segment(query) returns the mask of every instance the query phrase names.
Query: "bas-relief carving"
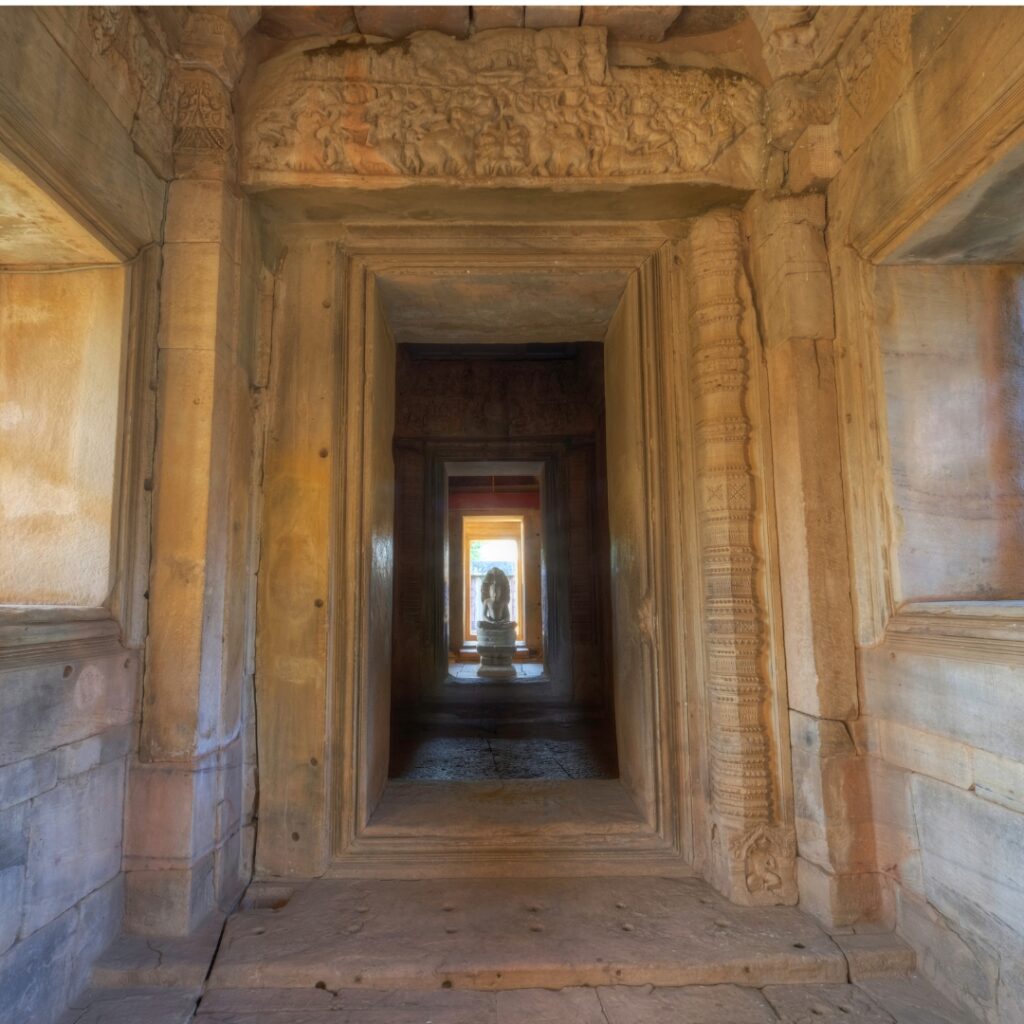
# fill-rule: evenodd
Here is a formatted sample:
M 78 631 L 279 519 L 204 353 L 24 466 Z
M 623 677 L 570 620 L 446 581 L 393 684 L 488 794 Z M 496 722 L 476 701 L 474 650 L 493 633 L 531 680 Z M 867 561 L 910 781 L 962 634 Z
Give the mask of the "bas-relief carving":
M 695 69 L 608 68 L 605 30 L 602 29 L 494 30 L 461 42 L 436 33 L 418 33 L 401 44 L 375 45 L 344 41 L 315 49 L 294 51 L 263 66 L 246 108 L 243 158 L 247 171 L 334 173 L 343 175 L 478 178 L 568 178 L 702 176 L 754 186 L 761 182 L 764 164 L 763 91 L 755 82 L 733 73 Z
M 219 81 L 203 72 L 195 72 L 183 76 L 179 89 L 175 117 L 175 150 L 220 151 L 230 149 L 231 140 L 229 100 Z
M 709 768 L 712 824 L 711 867 L 714 879 L 732 898 L 750 902 L 782 902 L 793 898 L 795 843 L 792 828 L 779 826 L 768 714 L 770 688 L 766 667 L 767 630 L 760 592 L 760 563 L 753 535 L 758 511 L 750 451 L 754 431 L 747 409 L 750 362 L 744 330 L 744 278 L 741 234 L 734 216 L 715 213 L 698 220 L 690 237 L 692 356 L 690 382 L 696 426 L 696 453 L 700 556 L 702 565 L 705 674 L 707 688 Z

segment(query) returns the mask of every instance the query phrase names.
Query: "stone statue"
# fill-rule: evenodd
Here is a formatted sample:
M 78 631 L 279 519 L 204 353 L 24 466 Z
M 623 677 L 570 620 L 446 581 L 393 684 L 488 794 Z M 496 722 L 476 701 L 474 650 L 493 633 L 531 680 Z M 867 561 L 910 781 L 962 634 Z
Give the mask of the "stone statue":
M 509 608 L 511 591 L 509 579 L 501 569 L 493 566 L 484 576 L 481 586 L 481 597 L 484 617 L 477 622 L 477 647 L 481 662 L 477 672 L 478 676 L 485 679 L 504 680 L 515 678 L 516 674 L 512 661 L 515 652 L 516 632 L 516 623 L 511 621 Z
M 481 590 L 484 619 L 491 623 L 505 623 L 509 622 L 510 583 L 506 574 L 500 568 L 494 567 L 488 571 L 483 580 Z

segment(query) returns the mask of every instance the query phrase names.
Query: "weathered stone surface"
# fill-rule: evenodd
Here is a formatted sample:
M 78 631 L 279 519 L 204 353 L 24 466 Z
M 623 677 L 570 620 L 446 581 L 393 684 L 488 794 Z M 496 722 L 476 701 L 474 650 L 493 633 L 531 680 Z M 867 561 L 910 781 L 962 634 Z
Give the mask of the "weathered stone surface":
M 666 5 L 598 6 L 587 5 L 582 8 L 582 25 L 606 28 L 610 40 L 626 39 L 640 41 L 660 41 L 684 8 Z
M 54 752 L 48 752 L 38 756 L 18 761 L 0 768 L 0 811 L 28 800 L 50 789 L 56 784 L 58 757 Z
M 116 485 L 118 469 L 118 413 L 126 276 L 118 266 L 82 268 L 72 273 L 7 273 L 0 275 L 0 360 L 20 371 L 0 376 L 0 405 L 6 410 L 0 459 L 3 494 L 0 527 L 7 541 L 0 550 L 0 603 L 101 607 L 112 589 L 111 532 L 116 521 Z
M 613 1018 L 604 1011 L 602 993 L 611 993 L 608 989 L 565 988 L 560 990 L 529 989 L 511 990 L 496 993 L 493 997 L 495 1005 L 497 1024 L 507 1024 L 527 1020 L 540 1024 L 588 1024 Z
M 834 120 L 839 86 L 838 79 L 833 69 L 829 67 L 803 76 L 784 78 L 773 83 L 767 94 L 767 125 L 771 144 L 785 151 L 791 150 L 808 126 L 829 124 Z
M 857 983 L 859 988 L 865 991 L 885 1010 L 901 1024 L 965 1024 L 963 1011 L 955 1007 L 940 995 L 923 980 L 915 979 L 880 979 Z
M 898 929 L 915 950 L 920 971 L 944 994 L 976 1012 L 983 1019 L 986 1009 L 996 1003 L 997 982 L 1000 974 L 998 957 L 993 950 L 978 942 L 969 943 L 955 931 L 951 924 L 924 901 L 901 890 L 898 902 Z
M 1019 713 L 1020 702 L 1024 696 L 1024 685 L 1019 665 L 950 657 L 940 649 L 929 653 L 906 646 L 882 647 L 858 651 L 862 667 L 864 711 L 880 719 L 890 719 L 920 730 L 938 735 L 1012 759 L 1017 759 L 1024 748 L 1024 719 Z
M 763 994 L 784 1024 L 804 1024 L 811 1021 L 829 1024 L 894 1024 L 894 1018 L 884 1010 L 867 994 L 851 985 L 809 986 L 798 985 L 768 986 L 763 990 Z
M 983 750 L 973 749 L 971 754 L 974 790 L 977 795 L 1006 807 L 1019 813 L 1024 813 L 1024 762 L 995 755 Z
M 799 135 L 788 155 L 786 182 L 787 189 L 795 193 L 824 191 L 831 180 L 839 171 L 841 164 L 841 151 L 839 145 L 837 120 L 825 124 L 811 124 Z
M 40 928 L 7 951 L 0 961 L 0 992 L 4 993 L 0 1006 L 0 1024 L 24 1024 L 28 1021 L 47 1021 L 55 1019 L 63 1010 L 67 999 L 77 912 L 72 909 Z
M 876 126 L 909 83 L 913 73 L 909 57 L 911 14 L 909 7 L 865 8 L 839 50 L 836 61 L 841 87 L 839 113 L 839 136 L 843 153 L 852 153 Z
M 949 266 L 886 268 L 877 275 L 877 309 L 893 479 L 893 501 L 902 525 L 896 549 L 899 561 L 901 600 L 955 599 L 982 600 L 1014 599 L 1019 592 L 1014 585 L 1024 566 L 1024 487 L 1010 469 L 1024 445 L 1011 424 L 1013 403 L 993 396 L 1024 375 L 1024 361 L 1018 341 L 1022 331 L 1019 303 L 1020 274 L 1016 268 Z M 1008 444 L 1008 459 L 993 458 L 991 453 Z M 950 531 L 956 532 L 956 545 L 949 544 Z
M 536 30 L 555 28 L 574 28 L 581 24 L 582 6 L 559 6 L 529 5 L 524 8 L 525 28 Z
M 520 28 L 524 26 L 525 10 L 523 6 L 505 5 L 500 6 L 494 5 L 490 6 L 486 5 L 478 6 L 474 5 L 470 8 L 473 32 L 504 28 Z
M 119 873 L 108 882 L 85 897 L 77 906 L 77 919 L 70 977 L 69 992 L 75 992 L 89 983 L 93 964 L 114 939 L 121 928 L 124 915 L 124 873 Z
M 13 143 L 22 151 L 33 154 L 34 164 L 44 166 L 65 195 L 72 195 L 112 237 L 126 258 L 159 236 L 165 184 L 136 152 L 132 141 L 116 115 L 75 66 L 70 66 L 65 54 L 36 11 L 28 8 L 10 12 L 0 27 L 0 47 L 5 56 L 0 69 L 0 99 Z M 54 74 L 54 68 L 65 68 L 64 73 Z
M 189 993 L 166 988 L 92 988 L 78 994 L 71 1000 L 68 1009 L 56 1024 L 166 1024 L 186 1024 L 193 1019 L 198 997 Z
M 880 752 L 883 759 L 890 763 L 916 773 L 927 775 L 963 789 L 969 789 L 973 782 L 973 752 L 969 747 L 938 734 L 926 732 L 889 720 L 881 720 L 879 724 Z
M 357 6 L 353 8 L 359 31 L 367 35 L 398 39 L 418 31 L 435 31 L 462 39 L 469 33 L 470 7 L 457 5 L 435 6 L 426 5 L 421 6 Z
M 20 863 L 0 865 L 0 955 L 6 952 L 15 942 L 21 925 L 23 906 L 22 899 L 24 887 L 24 865 Z
M 213 914 L 186 937 L 149 937 L 127 934 L 118 935 L 96 962 L 91 983 L 97 988 L 116 989 L 155 987 L 181 989 L 197 994 L 201 990 L 221 934 L 224 919 L 218 914 Z
M 789 908 L 735 908 L 697 881 L 642 878 L 566 879 L 352 882 L 320 880 L 306 885 L 280 910 L 243 913 L 230 919 L 211 980 L 213 987 L 310 986 L 321 980 L 330 988 L 351 986 L 357 974 L 365 988 L 431 989 L 450 981 L 453 988 L 500 989 L 535 986 L 626 984 L 761 984 L 784 977 L 792 981 L 837 981 L 845 978 L 846 964 L 836 947 L 808 918 Z
M 120 871 L 125 763 L 117 761 L 65 782 L 35 800 L 31 811 L 24 929 L 26 933 L 36 930 L 115 876 Z
M 837 874 L 821 867 L 800 855 L 796 863 L 801 908 L 830 928 L 846 927 L 856 922 L 886 920 L 890 913 L 884 881 L 879 874 L 871 872 Z
M 996 940 L 993 930 L 1009 929 L 1018 936 L 1024 935 L 1024 883 L 1018 867 L 1024 860 L 1024 817 L 943 783 L 915 775 L 912 785 L 924 870 L 925 887 L 929 902 L 948 917 L 981 936 Z
M 696 986 L 682 988 L 660 987 L 639 990 L 623 987 L 599 988 L 598 995 L 603 1016 L 594 1017 L 594 1024 L 600 1024 L 605 1020 L 610 1024 L 670 1024 L 677 1021 L 706 1021 L 724 1024 L 774 1024 L 776 1018 L 763 996 L 751 989 L 728 985 Z
M 300 7 L 290 6 L 261 8 L 257 30 L 276 39 L 294 39 L 318 35 L 337 36 L 355 32 L 358 28 L 352 6 Z
M 65 677 L 65 664 L 35 665 L 23 669 L 0 671 L 0 718 L 5 724 L 0 735 L 0 763 L 16 762 L 101 732 L 109 727 L 130 722 L 135 716 L 137 662 L 120 653 L 101 658 L 84 660 L 71 665 L 72 672 Z
M 434 33 L 413 37 L 405 47 L 377 50 L 351 45 L 283 55 L 262 65 L 245 105 L 243 151 L 247 177 L 266 174 L 383 177 L 469 180 L 519 179 L 696 177 L 732 183 L 761 181 L 764 160 L 761 87 L 736 75 L 726 80 L 698 69 L 608 68 L 604 33 L 596 29 L 533 31 L 507 30 L 478 35 L 463 43 Z M 573 96 L 573 116 L 552 100 L 557 94 Z M 501 68 L 482 83 L 475 71 L 492 66 Z M 649 111 L 642 119 L 630 112 L 639 104 Z M 446 66 L 444 84 L 436 80 L 436 67 Z
M 56 757 L 58 777 L 64 779 L 83 773 L 101 765 L 123 758 L 128 754 L 135 740 L 137 727 L 132 723 L 114 727 L 96 735 L 64 746 L 54 752 Z
M 861 934 L 840 934 L 832 937 L 846 957 L 849 967 L 851 981 L 859 981 L 871 978 L 908 976 L 914 972 L 916 964 L 914 950 L 895 934 L 888 932 L 870 932 Z

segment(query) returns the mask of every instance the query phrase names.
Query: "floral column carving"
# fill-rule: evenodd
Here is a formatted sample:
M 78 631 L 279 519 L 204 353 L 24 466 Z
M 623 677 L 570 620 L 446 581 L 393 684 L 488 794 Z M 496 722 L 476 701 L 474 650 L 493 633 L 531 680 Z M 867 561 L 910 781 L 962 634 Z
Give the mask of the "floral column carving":
M 694 414 L 700 556 L 703 591 L 701 597 L 704 674 L 706 689 L 711 881 L 730 898 L 741 903 L 778 903 L 795 901 L 794 861 L 795 845 L 792 829 L 777 822 L 778 804 L 769 713 L 770 682 L 767 671 L 767 631 L 762 593 L 763 569 L 755 538 L 759 510 L 757 481 L 752 456 L 753 427 L 748 408 L 752 353 L 744 325 L 748 292 L 739 222 L 732 214 L 712 213 L 697 221 L 689 239 L 691 344 L 690 381 Z

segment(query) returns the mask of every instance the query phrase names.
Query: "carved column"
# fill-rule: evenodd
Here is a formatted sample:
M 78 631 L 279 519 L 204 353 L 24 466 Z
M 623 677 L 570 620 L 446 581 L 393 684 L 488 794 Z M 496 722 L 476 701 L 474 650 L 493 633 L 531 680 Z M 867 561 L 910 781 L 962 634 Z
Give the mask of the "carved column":
M 760 559 L 755 540 L 758 499 L 752 456 L 752 425 L 748 409 L 751 355 L 744 327 L 746 285 L 740 226 L 731 214 L 713 213 L 698 220 L 689 238 L 691 342 L 690 381 L 694 414 L 702 594 L 704 665 L 706 688 L 711 881 L 734 901 L 744 903 L 792 902 L 795 892 L 793 877 L 794 844 L 791 829 L 778 826 L 776 787 L 768 710 L 769 684 L 766 673 L 766 633 Z
M 875 873 L 872 815 L 869 798 L 869 760 L 856 750 L 847 724 L 858 719 L 856 660 L 835 373 L 833 294 L 825 245 L 826 209 L 823 195 L 757 197 L 747 205 L 746 220 L 768 381 L 775 499 L 794 776 L 801 780 L 794 803 L 799 857 L 797 865 L 801 904 L 830 926 L 847 925 L 884 914 L 881 876 Z
M 235 184 L 235 149 L 230 98 L 231 83 L 240 63 L 240 37 L 229 14 L 205 12 L 189 16 L 184 32 L 183 61 L 173 79 L 173 167 L 164 226 L 157 374 L 158 426 L 154 466 L 148 634 L 139 755 L 130 772 L 125 850 L 128 926 L 148 934 L 188 934 L 216 905 L 231 906 L 244 880 L 243 858 L 241 699 L 245 670 L 244 642 L 248 577 L 246 542 L 252 418 L 240 313 L 242 208 Z

